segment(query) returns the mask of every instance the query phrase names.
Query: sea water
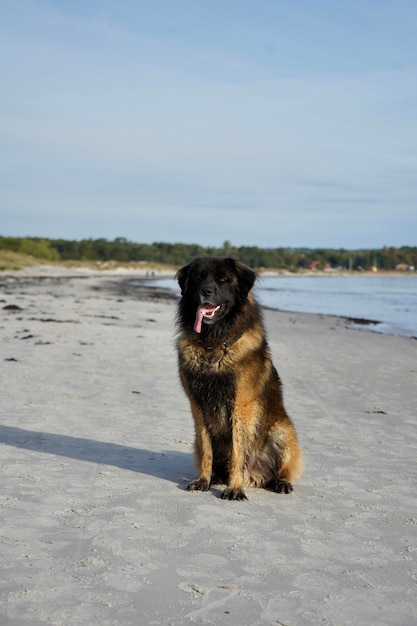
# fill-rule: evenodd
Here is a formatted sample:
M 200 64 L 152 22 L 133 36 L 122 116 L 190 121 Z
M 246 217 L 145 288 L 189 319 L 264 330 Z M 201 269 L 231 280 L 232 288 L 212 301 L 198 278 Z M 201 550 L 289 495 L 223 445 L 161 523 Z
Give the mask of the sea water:
M 380 332 L 417 337 L 417 274 L 409 274 L 402 276 L 353 275 L 330 275 L 289 275 L 261 276 L 257 282 L 255 292 L 258 299 L 262 305 L 275 309 L 287 311 L 326 314 L 374 321 L 379 323 L 363 326 L 367 329 Z M 179 293 L 177 283 L 172 279 L 152 281 L 152 284 L 173 289 Z
M 399 276 L 334 276 L 336 275 L 320 276 L 308 275 L 310 276 L 283 276 L 265 277 L 260 280 L 258 288 L 258 296 L 261 303 L 265 306 L 291 311 L 327 314 L 375 321 L 380 323 L 366 327 L 371 330 L 409 336 L 417 336 L 417 275 Z

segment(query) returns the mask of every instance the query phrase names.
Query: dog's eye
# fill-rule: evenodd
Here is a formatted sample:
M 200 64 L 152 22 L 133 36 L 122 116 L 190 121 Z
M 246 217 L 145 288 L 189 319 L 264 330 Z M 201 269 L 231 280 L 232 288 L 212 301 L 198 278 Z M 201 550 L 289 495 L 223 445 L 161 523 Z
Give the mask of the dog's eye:
M 226 283 L 230 282 L 230 280 L 227 276 L 223 275 L 221 275 L 220 277 L 219 275 L 218 282 L 221 283 Z

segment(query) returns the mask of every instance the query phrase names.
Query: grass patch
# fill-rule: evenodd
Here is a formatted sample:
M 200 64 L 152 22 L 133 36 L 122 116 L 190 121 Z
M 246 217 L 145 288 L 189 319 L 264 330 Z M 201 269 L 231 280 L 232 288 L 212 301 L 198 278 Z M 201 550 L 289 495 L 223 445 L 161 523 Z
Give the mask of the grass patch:
M 16 271 L 21 270 L 27 267 L 32 267 L 37 265 L 41 265 L 47 263 L 43 260 L 39 259 L 32 257 L 34 256 L 14 252 L 9 250 L 0 250 L 0 271 Z
M 97 261 L 78 261 L 74 260 L 62 261 L 53 261 L 37 258 L 33 256 L 0 249 L 0 271 L 18 271 L 26 268 L 38 266 L 49 266 L 67 269 L 89 269 L 95 271 L 114 271 L 118 269 L 126 269 L 141 272 L 155 273 L 176 271 L 177 268 L 171 265 L 159 263 L 137 262 Z

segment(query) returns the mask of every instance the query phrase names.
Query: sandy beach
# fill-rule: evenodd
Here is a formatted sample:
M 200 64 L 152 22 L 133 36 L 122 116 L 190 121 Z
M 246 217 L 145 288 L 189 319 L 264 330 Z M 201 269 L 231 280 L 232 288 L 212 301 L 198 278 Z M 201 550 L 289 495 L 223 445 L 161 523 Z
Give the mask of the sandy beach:
M 0 275 L 0 359 L 1 381 L 0 462 L 0 623 L 4 626 L 174 625 L 201 624 L 244 626 L 270 625 L 409 626 L 417 624 L 417 340 L 357 329 L 341 318 L 265 310 L 265 321 L 274 360 L 284 384 L 285 405 L 295 424 L 305 456 L 306 472 L 291 495 L 279 495 L 260 489 L 247 490 L 248 502 L 221 501 L 218 488 L 206 493 L 189 493 L 184 488 L 195 475 L 192 455 L 193 425 L 187 400 L 179 384 L 174 345 L 175 297 L 158 289 L 130 287 L 128 275 L 80 272 L 46 272 L 40 277 L 34 271 Z

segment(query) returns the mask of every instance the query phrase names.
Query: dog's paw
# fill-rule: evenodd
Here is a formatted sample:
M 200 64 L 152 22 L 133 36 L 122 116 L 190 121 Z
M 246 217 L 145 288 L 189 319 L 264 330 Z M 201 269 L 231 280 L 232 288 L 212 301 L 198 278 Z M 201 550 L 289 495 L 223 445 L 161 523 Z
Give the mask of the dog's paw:
M 208 480 L 204 479 L 197 479 L 195 480 L 194 480 L 187 486 L 187 490 L 192 491 L 205 491 L 209 490 L 210 486 L 210 482 Z
M 247 500 L 247 498 L 243 490 L 241 489 L 232 489 L 226 488 L 221 495 L 222 499 L 238 501 L 243 500 Z
M 276 479 L 270 483 L 269 487 L 274 491 L 277 493 L 282 493 L 289 494 L 293 491 L 293 487 L 291 483 L 282 478 L 278 478 Z

